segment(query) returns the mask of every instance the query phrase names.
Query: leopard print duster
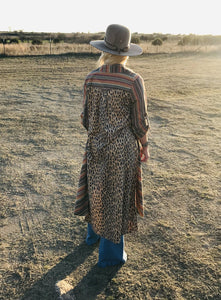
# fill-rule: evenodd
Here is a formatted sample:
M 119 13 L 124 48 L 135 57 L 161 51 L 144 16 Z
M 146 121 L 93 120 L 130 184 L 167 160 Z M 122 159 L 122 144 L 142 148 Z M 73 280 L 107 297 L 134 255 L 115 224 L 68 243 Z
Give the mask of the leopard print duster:
M 121 235 L 137 230 L 137 212 L 143 217 L 143 210 L 141 176 L 141 165 L 139 151 L 139 138 L 143 137 L 149 128 L 149 124 L 146 109 L 145 91 L 143 81 L 139 75 L 124 67 L 118 64 L 116 65 L 104 65 L 100 68 L 91 72 L 86 78 L 84 86 L 84 98 L 82 118 L 82 123 L 87 130 L 88 136 L 85 153 L 80 176 L 79 185 L 75 207 L 75 215 L 86 215 L 86 221 L 91 223 L 95 232 L 99 235 L 115 243 L 119 243 Z

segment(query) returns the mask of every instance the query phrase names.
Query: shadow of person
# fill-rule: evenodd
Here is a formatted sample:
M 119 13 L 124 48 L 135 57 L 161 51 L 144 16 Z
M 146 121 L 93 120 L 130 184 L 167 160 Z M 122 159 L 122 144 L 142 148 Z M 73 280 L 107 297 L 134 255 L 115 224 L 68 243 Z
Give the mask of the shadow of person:
M 97 246 L 97 244 L 89 247 L 84 241 L 80 245 L 75 248 L 73 252 L 68 255 L 63 259 L 56 265 L 45 274 L 32 286 L 27 290 L 25 292 L 21 299 L 22 300 L 50 300 L 57 299 L 58 296 L 55 290 L 55 283 L 65 278 L 87 259 L 87 257 L 91 255 Z
M 86 300 L 84 299 L 91 300 L 95 300 L 99 294 L 107 288 L 109 283 L 115 276 L 122 266 L 122 264 L 120 265 L 112 266 L 104 268 L 101 268 L 96 265 L 91 268 L 91 269 L 83 279 L 77 284 L 75 288 L 68 292 L 67 294 L 63 295 L 63 299 L 69 299 Z

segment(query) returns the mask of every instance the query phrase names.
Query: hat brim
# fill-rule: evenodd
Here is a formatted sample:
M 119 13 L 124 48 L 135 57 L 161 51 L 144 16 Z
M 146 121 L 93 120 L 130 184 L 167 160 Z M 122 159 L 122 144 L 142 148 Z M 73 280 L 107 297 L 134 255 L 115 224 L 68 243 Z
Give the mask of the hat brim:
M 116 55 L 123 56 L 134 56 L 141 55 L 143 51 L 141 47 L 135 44 L 131 43 L 130 44 L 130 48 L 125 52 L 123 51 L 119 52 L 115 50 L 113 50 L 107 47 L 104 41 L 105 40 L 97 40 L 95 41 L 91 41 L 90 44 L 91 45 L 101 51 Z

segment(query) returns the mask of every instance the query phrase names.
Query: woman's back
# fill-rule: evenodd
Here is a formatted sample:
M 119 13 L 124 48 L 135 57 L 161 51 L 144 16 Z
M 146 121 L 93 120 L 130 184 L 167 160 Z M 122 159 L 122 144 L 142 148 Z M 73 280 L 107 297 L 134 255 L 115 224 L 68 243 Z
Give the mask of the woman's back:
M 97 143 L 96 147 L 99 149 L 101 145 L 97 145 L 101 142 L 104 146 L 115 140 L 113 139 L 119 138 L 122 133 L 131 129 L 131 119 L 130 117 L 133 98 L 132 93 L 132 86 L 135 74 L 120 65 L 114 64 L 116 65 L 105 65 L 98 69 L 92 72 L 88 75 L 85 83 L 87 108 L 86 117 L 88 124 L 85 124 L 87 128 L 89 140 Z
M 100 266 L 114 265 L 126 261 L 123 249 L 123 235 L 130 232 L 137 231 L 137 212 L 143 217 L 143 210 L 141 176 L 141 161 L 140 152 L 148 160 L 147 142 L 146 135 L 149 125 L 146 110 L 145 90 L 143 80 L 139 75 L 124 67 L 129 56 L 140 55 L 143 50 L 137 45 L 130 43 L 130 30 L 122 25 L 111 24 L 107 29 L 104 41 L 91 41 L 91 45 L 103 51 L 98 63 L 100 67 L 87 75 L 84 85 L 84 96 L 82 118 L 82 123 L 87 130 L 88 136 L 85 154 L 81 171 L 75 211 L 77 215 L 85 215 L 88 223 L 88 233 L 86 241 L 89 244 L 96 242 L 100 236 L 99 261 Z
M 134 132 L 135 136 L 143 136 L 142 127 L 146 130 L 146 124 L 139 124 L 138 113 L 145 111 L 145 107 L 141 107 L 142 103 L 138 103 L 140 99 L 144 99 L 143 90 L 143 82 L 139 75 L 119 64 L 114 64 L 112 65 L 105 65 L 91 72 L 87 77 L 85 81 L 84 89 L 86 105 L 86 110 L 84 113 L 83 125 L 87 128 L 89 137 L 91 136 L 105 138 L 109 141 L 118 136 L 123 129 L 127 128 Z
M 143 132 L 138 115 L 143 99 L 143 89 L 141 77 L 130 70 L 119 64 L 105 65 L 91 72 L 86 78 L 84 87 L 85 101 L 84 105 L 83 122 L 88 131 L 87 150 L 87 172 L 89 189 L 90 205 L 90 213 L 93 217 L 93 225 L 97 233 L 104 237 L 117 243 L 120 239 L 122 232 L 125 233 L 137 230 L 137 225 L 136 210 L 134 205 L 136 190 L 139 185 L 138 179 L 139 165 L 139 154 L 137 143 L 136 135 L 143 136 Z M 91 220 L 89 216 L 89 223 Z

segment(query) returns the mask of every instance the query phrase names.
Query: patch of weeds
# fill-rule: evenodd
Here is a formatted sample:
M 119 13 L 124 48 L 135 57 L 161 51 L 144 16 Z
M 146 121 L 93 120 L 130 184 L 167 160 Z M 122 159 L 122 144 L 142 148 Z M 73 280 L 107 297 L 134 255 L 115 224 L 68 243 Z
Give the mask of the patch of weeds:
M 203 190 L 203 188 L 202 186 L 200 191 L 198 188 L 194 187 L 188 187 L 188 191 L 192 194 L 193 194 L 196 199 L 206 200 L 208 201 L 212 201 L 214 200 L 214 196 L 211 192 Z
M 4 154 L 0 154 L 0 165 L 1 167 L 6 166 L 12 164 L 15 157 L 12 155 L 8 153 Z

